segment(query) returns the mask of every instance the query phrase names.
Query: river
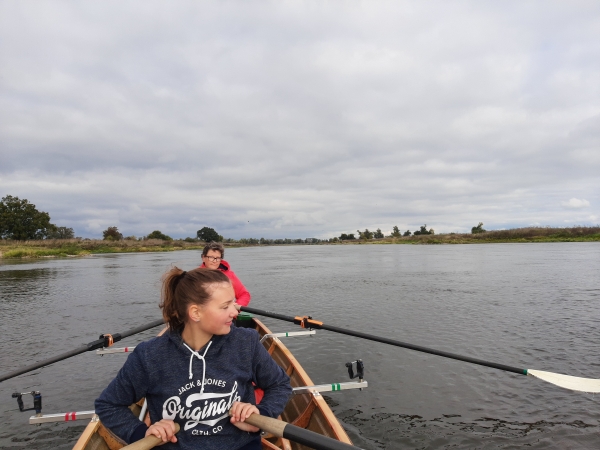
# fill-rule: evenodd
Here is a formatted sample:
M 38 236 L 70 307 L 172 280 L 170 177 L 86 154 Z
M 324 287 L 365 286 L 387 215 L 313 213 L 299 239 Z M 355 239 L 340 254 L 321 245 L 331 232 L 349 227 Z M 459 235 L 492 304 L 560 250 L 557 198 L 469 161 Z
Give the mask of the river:
M 227 249 L 225 257 L 253 296 L 251 306 L 288 315 L 310 315 L 325 323 L 512 366 L 600 379 L 599 343 L 600 339 L 600 243 L 549 243 L 428 246 L 394 245 L 300 246 Z M 521 448 L 571 449 L 600 447 L 600 396 L 561 389 L 542 380 L 319 330 L 314 337 L 289 338 L 285 342 L 317 384 L 347 381 L 346 362 L 363 359 L 368 389 L 330 393 L 325 397 L 357 446 L 369 449 Z M 199 250 L 162 253 L 119 254 L 35 261 L 0 262 L 0 297 L 1 315 L 0 370 L 2 374 L 96 340 L 99 334 L 121 332 L 161 317 L 158 307 L 161 275 L 174 264 L 188 270 L 200 264 Z M 41 448 L 69 449 L 85 426 L 83 422 L 28 425 L 29 412 L 20 413 L 11 393 L 41 390 L 44 414 L 93 409 L 94 399 L 112 379 L 127 356 L 123 354 L 99 356 L 89 352 L 0 384 L 0 449 Z M 267 318 L 261 319 L 274 331 L 296 331 L 295 325 Z M 157 328 L 126 339 L 119 346 L 131 345 L 155 335 Z

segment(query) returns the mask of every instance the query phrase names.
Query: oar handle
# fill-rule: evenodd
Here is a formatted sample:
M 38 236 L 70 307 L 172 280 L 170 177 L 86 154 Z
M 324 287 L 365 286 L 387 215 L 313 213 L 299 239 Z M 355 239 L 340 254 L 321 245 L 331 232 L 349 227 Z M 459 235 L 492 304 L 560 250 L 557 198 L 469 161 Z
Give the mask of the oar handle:
M 316 450 L 363 450 L 358 447 L 327 437 L 300 427 L 295 426 L 286 422 L 257 414 L 251 414 L 244 422 L 259 428 L 263 431 L 270 433 L 276 436 L 285 438 L 294 442 L 299 443 Z
M 151 435 L 133 443 L 122 448 L 122 450 L 148 450 L 153 448 L 163 443 L 163 440 L 153 435 Z M 180 428 L 179 424 L 175 423 L 175 433 L 179 432 Z

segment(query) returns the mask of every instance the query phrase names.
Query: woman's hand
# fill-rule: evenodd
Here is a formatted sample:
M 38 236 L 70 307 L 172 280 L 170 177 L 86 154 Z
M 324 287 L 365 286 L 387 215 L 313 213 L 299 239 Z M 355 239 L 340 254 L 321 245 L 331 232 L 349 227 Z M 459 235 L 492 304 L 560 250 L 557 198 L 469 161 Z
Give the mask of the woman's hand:
M 259 431 L 259 428 L 243 422 L 249 417 L 252 413 L 260 415 L 260 413 L 256 406 L 249 403 L 234 402 L 230 411 L 230 415 L 232 416 L 230 420 L 232 424 L 243 431 L 254 432 Z
M 159 445 L 169 442 L 176 443 L 177 439 L 175 435 L 175 423 L 171 420 L 163 419 L 151 425 L 146 432 L 145 436 L 153 435 L 157 437 L 163 441 L 163 443 Z

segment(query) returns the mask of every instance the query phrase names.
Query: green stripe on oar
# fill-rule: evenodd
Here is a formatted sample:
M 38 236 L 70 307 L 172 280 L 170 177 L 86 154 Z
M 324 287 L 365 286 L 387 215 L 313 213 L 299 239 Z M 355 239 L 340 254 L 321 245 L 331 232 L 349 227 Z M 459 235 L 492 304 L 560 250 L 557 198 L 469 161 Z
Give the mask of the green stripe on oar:
M 103 347 L 105 342 L 105 338 L 100 338 L 96 340 L 70 351 L 20 369 L 6 374 L 0 375 L 0 382 L 54 363 L 88 351 L 98 349 Z M 113 343 L 130 336 L 141 332 L 164 324 L 162 319 L 126 331 L 123 333 L 112 334 Z
M 243 306 L 241 310 L 258 315 L 269 317 L 302 325 L 304 327 L 308 327 L 317 329 L 321 329 L 382 343 L 457 360 L 498 369 L 523 375 L 530 375 L 564 388 L 572 390 L 593 393 L 600 393 L 600 379 L 583 378 L 549 372 L 519 368 L 446 352 L 399 341 L 355 331 L 328 325 L 318 321 L 304 317 L 294 317 Z
M 256 414 L 253 414 L 245 420 L 245 422 L 273 435 L 285 438 L 289 440 L 317 450 L 362 450 L 361 448 L 351 445 L 293 425 L 276 419 Z

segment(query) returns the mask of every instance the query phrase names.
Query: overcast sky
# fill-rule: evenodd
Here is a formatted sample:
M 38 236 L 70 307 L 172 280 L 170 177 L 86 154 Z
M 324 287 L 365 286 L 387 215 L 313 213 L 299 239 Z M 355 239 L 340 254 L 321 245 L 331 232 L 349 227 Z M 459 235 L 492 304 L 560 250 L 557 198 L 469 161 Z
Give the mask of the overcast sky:
M 205 225 L 227 237 L 330 237 L 366 228 L 390 232 L 394 225 L 413 231 L 425 223 L 439 232 L 465 232 L 481 221 L 486 229 L 538 226 L 597 225 L 600 221 L 600 1 L 270 1 L 95 1 L 0 1 L 0 194 L 25 198 L 50 215 L 53 223 L 74 228 L 76 236 L 99 237 L 108 226 L 117 226 L 124 235 L 142 236 L 156 229 L 174 237 L 194 236 Z

